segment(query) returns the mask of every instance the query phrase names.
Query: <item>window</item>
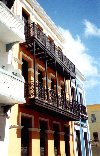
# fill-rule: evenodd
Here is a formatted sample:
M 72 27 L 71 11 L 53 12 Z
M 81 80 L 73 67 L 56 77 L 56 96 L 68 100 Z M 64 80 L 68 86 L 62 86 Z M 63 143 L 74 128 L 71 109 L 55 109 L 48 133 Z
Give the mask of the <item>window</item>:
M 83 100 L 82 95 L 79 91 L 79 100 L 80 104 L 83 104 Z
M 72 87 L 71 90 L 72 101 L 74 101 L 76 97 L 74 96 L 76 96 L 75 93 L 75 88 Z
M 96 118 L 95 114 L 91 114 L 91 119 L 92 123 L 96 122 Z
M 51 89 L 54 90 L 54 79 L 51 78 Z
M 77 146 L 78 156 L 82 156 L 81 147 L 80 132 L 79 130 L 76 130 L 76 136 Z
M 22 19 L 24 22 L 24 24 L 27 24 L 29 20 L 29 15 L 23 8 L 22 10 Z
M 59 129 L 59 125 L 55 123 L 53 125 L 54 135 L 53 133 L 54 137 L 54 148 L 55 156 L 61 155 L 60 154 L 60 142 Z
M 93 132 L 94 141 L 96 142 L 99 141 L 98 136 L 98 132 Z
M 64 85 L 61 85 L 61 96 L 65 95 L 64 94 Z

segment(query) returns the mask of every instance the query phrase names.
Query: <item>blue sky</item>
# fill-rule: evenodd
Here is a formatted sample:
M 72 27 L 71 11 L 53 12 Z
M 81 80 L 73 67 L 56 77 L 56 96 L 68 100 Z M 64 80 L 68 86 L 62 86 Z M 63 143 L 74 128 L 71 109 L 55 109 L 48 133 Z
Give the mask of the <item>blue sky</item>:
M 87 80 L 85 84 L 86 96 L 87 105 L 88 104 L 95 104 L 100 103 L 100 98 L 99 100 L 100 92 L 100 63 L 99 65 L 100 59 L 100 9 L 100 0 L 37 0 L 39 3 L 54 22 L 57 25 L 64 36 L 66 40 L 65 46 L 64 46 L 66 50 L 66 55 L 74 62 L 76 66 L 85 76 Z

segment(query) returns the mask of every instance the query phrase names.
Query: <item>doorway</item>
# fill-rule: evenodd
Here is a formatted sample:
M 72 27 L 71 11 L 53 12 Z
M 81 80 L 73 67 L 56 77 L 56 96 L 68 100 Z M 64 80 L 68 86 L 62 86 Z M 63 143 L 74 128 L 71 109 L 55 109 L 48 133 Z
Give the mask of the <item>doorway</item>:
M 47 135 L 45 131 L 47 130 L 47 123 L 44 121 L 40 120 L 40 156 L 47 156 L 48 154 L 48 144 L 47 141 L 48 143 L 47 136 Z
M 65 125 L 64 129 L 64 133 L 66 133 L 64 135 L 65 147 L 65 151 L 66 155 L 65 153 L 66 156 L 70 156 L 70 127 L 68 126 L 67 128 Z
M 89 152 L 88 145 L 87 132 L 84 132 L 84 136 L 85 144 L 86 152 L 86 156 L 89 156 Z
M 82 156 L 81 147 L 80 135 L 80 131 L 78 130 L 76 130 L 76 136 L 77 146 L 78 156 Z
M 31 138 L 29 132 L 29 128 L 31 128 L 32 123 L 31 125 L 32 121 L 31 118 L 26 117 L 22 116 L 21 119 L 21 126 L 23 126 L 23 128 L 21 130 L 21 156 L 30 156 L 31 152 L 31 148 L 30 150 L 31 146 Z
M 59 129 L 59 125 L 57 124 L 53 124 L 54 138 L 54 148 L 55 156 L 61 155 L 60 154 L 60 142 Z

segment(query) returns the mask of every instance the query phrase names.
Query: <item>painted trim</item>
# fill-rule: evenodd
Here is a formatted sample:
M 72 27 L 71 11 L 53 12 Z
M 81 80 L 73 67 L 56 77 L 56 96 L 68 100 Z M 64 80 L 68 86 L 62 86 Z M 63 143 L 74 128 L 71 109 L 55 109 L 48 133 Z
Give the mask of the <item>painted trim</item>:
M 32 115 L 20 112 L 19 115 L 19 123 L 21 126 L 21 116 L 27 117 L 32 119 L 32 129 L 34 126 L 34 116 Z

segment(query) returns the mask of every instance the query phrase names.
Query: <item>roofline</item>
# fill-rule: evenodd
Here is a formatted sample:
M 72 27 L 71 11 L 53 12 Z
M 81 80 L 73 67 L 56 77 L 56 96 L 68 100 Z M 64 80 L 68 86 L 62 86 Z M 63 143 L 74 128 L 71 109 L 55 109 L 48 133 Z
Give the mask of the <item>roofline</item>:
M 42 19 L 48 26 L 56 35 L 63 43 L 65 40 L 65 39 L 61 33 L 58 29 L 58 28 L 52 20 L 47 14 L 44 10 L 36 0 L 30 0 L 30 3 L 32 6 L 36 11 L 38 15 L 42 17 Z
M 76 68 L 75 67 L 76 77 L 78 76 L 82 81 L 86 81 L 86 79 L 84 75 Z
M 100 106 L 100 104 L 91 104 L 89 105 L 89 104 L 85 106 L 89 107 L 98 106 Z

